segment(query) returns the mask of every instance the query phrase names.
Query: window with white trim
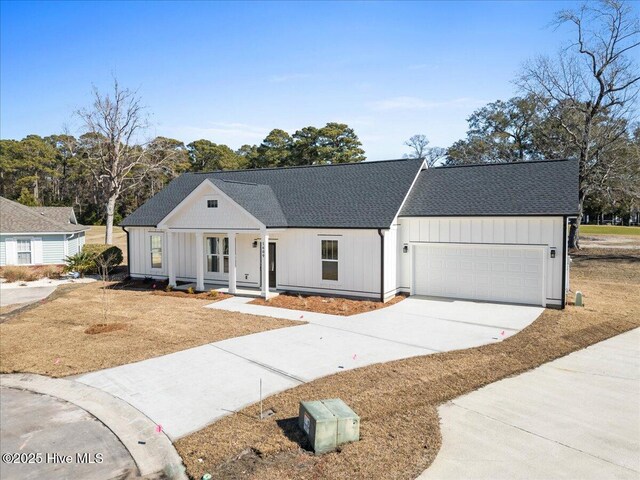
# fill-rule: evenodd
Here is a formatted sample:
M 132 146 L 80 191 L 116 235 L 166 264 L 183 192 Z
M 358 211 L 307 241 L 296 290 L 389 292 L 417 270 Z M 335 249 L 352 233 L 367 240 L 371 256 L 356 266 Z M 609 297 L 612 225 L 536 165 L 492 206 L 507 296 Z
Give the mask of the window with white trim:
M 322 277 L 322 280 L 338 281 L 338 240 L 321 240 Z
M 216 199 L 211 199 L 207 200 L 207 208 L 218 208 L 218 200 Z
M 162 234 L 150 234 L 150 251 L 151 269 L 162 269 Z
M 32 264 L 32 244 L 31 239 L 17 239 L 16 243 L 17 249 L 17 264 L 22 265 L 27 265 Z
M 207 272 L 214 273 L 229 273 L 229 237 L 207 237 Z

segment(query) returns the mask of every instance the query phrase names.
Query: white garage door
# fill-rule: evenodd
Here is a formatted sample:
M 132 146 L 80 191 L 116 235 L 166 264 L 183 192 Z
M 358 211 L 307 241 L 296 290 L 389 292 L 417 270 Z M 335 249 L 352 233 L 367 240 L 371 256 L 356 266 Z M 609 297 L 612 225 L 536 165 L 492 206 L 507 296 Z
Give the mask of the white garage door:
M 545 249 L 538 246 L 516 246 L 438 243 L 415 245 L 413 249 L 413 294 L 476 300 L 541 305 L 545 305 L 544 284 L 544 271 Z

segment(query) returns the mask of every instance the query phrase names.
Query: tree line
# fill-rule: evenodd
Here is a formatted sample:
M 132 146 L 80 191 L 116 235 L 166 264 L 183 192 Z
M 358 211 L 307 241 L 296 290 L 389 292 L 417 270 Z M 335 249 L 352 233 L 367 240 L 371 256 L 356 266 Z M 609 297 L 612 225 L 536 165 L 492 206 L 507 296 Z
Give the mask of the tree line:
M 412 152 L 404 156 L 424 158 L 429 166 L 559 159 L 572 158 L 579 160 L 578 221 L 571 227 L 571 245 L 578 246 L 578 231 L 582 213 L 613 212 L 625 218 L 640 206 L 640 127 L 637 122 L 640 75 L 633 56 L 640 44 L 640 22 L 628 3 L 615 0 L 586 3 L 578 9 L 558 12 L 555 21 L 556 26 L 570 25 L 574 40 L 563 47 L 557 56 L 539 56 L 525 63 L 515 81 L 521 95 L 505 100 L 498 100 L 476 110 L 468 119 L 469 128 L 465 137 L 447 148 L 431 147 L 425 134 L 414 135 L 403 144 Z M 176 139 L 158 137 L 147 141 L 143 138 L 148 126 L 147 115 L 136 92 L 121 88 L 115 80 L 113 90 L 105 94 L 94 89 L 93 104 L 74 113 L 82 122 L 82 132 L 77 138 L 67 133 L 44 137 L 30 135 L 21 140 L 0 140 L 0 194 L 28 205 L 74 205 L 82 224 L 106 223 L 109 244 L 113 224 L 134 210 L 183 172 L 310 165 L 364 161 L 366 157 L 356 132 L 344 123 L 328 123 L 322 127 L 307 126 L 291 134 L 281 129 L 273 129 L 259 145 L 244 145 L 235 150 L 226 145 L 202 139 L 186 144 Z

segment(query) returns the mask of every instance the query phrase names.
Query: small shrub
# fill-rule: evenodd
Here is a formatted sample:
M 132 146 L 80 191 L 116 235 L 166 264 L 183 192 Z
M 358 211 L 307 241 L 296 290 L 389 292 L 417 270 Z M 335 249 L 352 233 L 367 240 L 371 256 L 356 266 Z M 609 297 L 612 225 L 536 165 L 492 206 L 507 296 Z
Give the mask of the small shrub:
M 189 294 L 195 294 L 195 289 L 191 286 L 187 288 L 186 292 Z
M 219 293 L 217 290 L 213 289 L 212 288 L 209 292 L 209 297 L 213 298 L 217 298 Z
M 4 278 L 7 282 L 28 281 L 33 281 L 39 278 L 38 274 L 33 269 L 29 267 L 19 266 L 7 266 L 0 268 L 0 277 Z
M 109 270 L 121 264 L 123 260 L 123 254 L 121 249 L 115 245 L 101 244 L 85 244 L 82 249 L 82 252 L 85 252 L 92 256 L 96 265 L 96 269 L 103 266 Z
M 173 291 L 173 287 L 171 285 L 167 285 L 164 289 L 165 292 L 171 292 Z
M 64 271 L 71 272 L 77 272 L 83 277 L 87 273 L 94 270 L 96 267 L 94 259 L 94 256 L 87 252 L 82 251 L 71 256 L 67 256 L 65 259 L 66 266 Z

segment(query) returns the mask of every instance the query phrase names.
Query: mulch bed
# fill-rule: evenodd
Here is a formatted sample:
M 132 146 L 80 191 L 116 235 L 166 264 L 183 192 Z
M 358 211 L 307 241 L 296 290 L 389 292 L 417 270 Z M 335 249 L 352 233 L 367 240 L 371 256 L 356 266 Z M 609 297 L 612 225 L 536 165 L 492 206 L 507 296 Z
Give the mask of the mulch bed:
M 397 295 L 385 303 L 378 301 L 361 300 L 332 297 L 286 294 L 281 294 L 269 300 L 261 298 L 255 299 L 248 303 L 259 305 L 283 308 L 295 310 L 301 310 L 319 313 L 348 316 L 380 309 L 397 303 L 406 298 L 404 295 Z
M 204 300 L 217 301 L 232 297 L 232 295 L 227 294 L 213 290 L 204 292 L 198 292 L 190 293 L 186 291 L 167 288 L 168 282 L 165 280 L 126 279 L 110 286 L 109 288 L 118 290 L 121 289 L 139 291 L 151 291 L 155 295 L 176 297 L 179 298 L 187 298 Z
M 263 406 L 276 414 L 266 420 L 258 420 L 259 408 L 256 404 L 175 442 L 192 479 L 210 472 L 215 478 L 236 479 L 244 478 L 259 479 L 413 479 L 432 463 L 441 445 L 438 406 L 459 396 L 504 378 L 521 373 L 585 347 L 640 326 L 640 257 L 610 250 L 595 258 L 593 253 L 576 255 L 571 274 L 573 289 L 580 289 L 585 294 L 585 307 L 568 306 L 565 310 L 545 310 L 541 317 L 519 333 L 501 342 L 470 349 L 418 357 L 365 367 L 322 378 L 267 398 Z M 344 399 L 361 416 L 361 441 L 344 446 L 339 452 L 314 457 L 297 425 L 298 403 L 303 400 L 335 397 Z M 625 258 L 616 260 L 617 252 Z

